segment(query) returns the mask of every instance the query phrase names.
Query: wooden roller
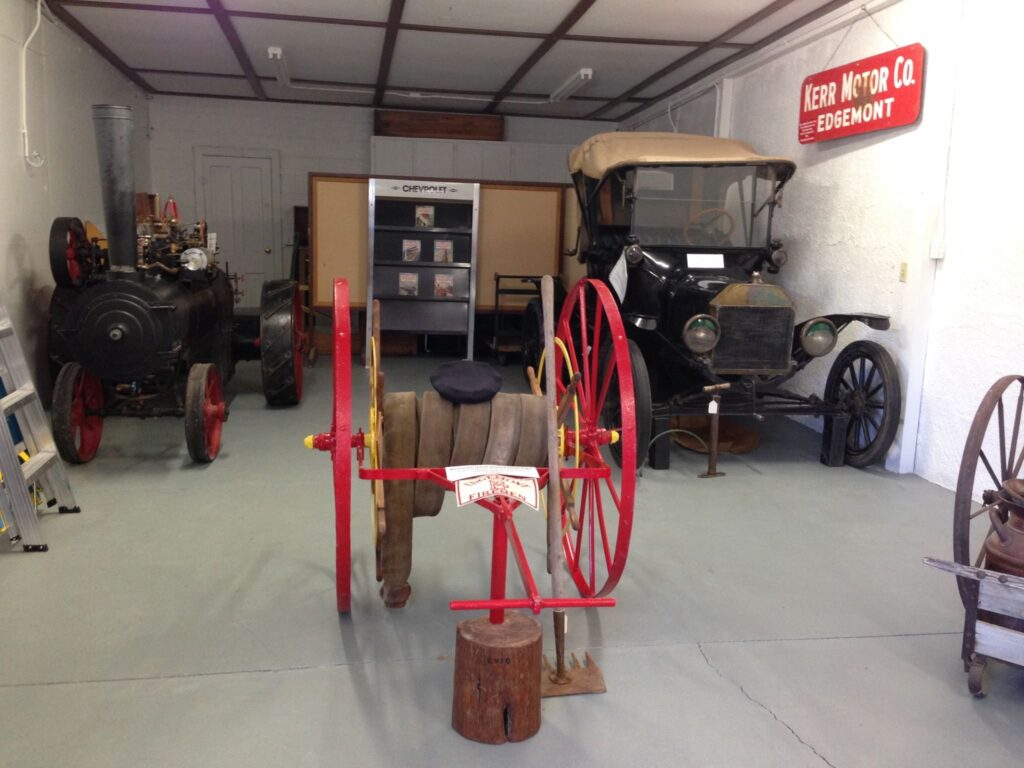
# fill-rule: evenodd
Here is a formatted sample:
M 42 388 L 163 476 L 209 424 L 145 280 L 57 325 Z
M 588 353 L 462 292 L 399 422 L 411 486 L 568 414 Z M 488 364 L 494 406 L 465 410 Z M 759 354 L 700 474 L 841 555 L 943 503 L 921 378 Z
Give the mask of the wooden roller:
M 420 402 L 419 437 L 416 467 L 445 467 L 449 465 L 452 455 L 455 406 L 434 391 L 425 391 Z M 446 490 L 436 483 L 428 480 L 415 481 L 414 517 L 437 516 L 443 504 Z
M 408 580 L 411 569 L 412 543 L 412 526 L 414 503 L 414 482 L 410 480 L 390 481 L 383 482 L 387 525 L 380 541 L 380 572 L 382 580 L 381 595 L 388 607 L 404 607 L 411 591 Z M 381 459 L 383 468 L 409 468 L 415 466 L 418 439 L 417 398 L 414 392 L 385 393 L 382 403 L 383 442 Z

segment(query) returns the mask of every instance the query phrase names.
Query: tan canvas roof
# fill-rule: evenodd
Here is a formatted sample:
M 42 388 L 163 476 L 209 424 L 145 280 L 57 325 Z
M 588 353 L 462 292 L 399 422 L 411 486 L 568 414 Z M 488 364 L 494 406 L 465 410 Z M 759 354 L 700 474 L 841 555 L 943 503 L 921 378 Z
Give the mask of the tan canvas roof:
M 676 164 L 762 164 L 774 166 L 781 181 L 795 173 L 795 163 L 790 159 L 760 155 L 749 144 L 737 140 L 698 135 L 657 132 L 610 132 L 592 136 L 571 152 L 569 159 L 569 171 L 574 174 L 580 172 L 591 178 L 601 179 L 612 169 L 622 166 Z

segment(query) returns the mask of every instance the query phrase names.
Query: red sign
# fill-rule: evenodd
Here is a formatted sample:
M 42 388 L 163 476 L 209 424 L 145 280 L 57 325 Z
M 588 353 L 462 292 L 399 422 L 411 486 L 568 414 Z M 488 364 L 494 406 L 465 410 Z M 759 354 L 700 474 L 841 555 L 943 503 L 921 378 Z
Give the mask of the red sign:
M 799 142 L 805 144 L 911 124 L 919 117 L 924 76 L 924 48 L 919 44 L 913 44 L 809 76 L 803 82 L 800 95 Z

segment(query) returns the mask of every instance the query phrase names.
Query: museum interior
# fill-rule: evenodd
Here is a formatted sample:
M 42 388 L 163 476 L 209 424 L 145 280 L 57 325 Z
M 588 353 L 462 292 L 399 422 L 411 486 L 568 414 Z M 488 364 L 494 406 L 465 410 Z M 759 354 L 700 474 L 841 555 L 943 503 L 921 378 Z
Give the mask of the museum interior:
M 912 0 L 0 0 L 0 34 L 0 416 L 0 765 L 11 768 L 207 766 L 903 766 L 1020 765 L 1024 741 L 1024 232 L 1013 224 L 1021 108 L 1012 88 L 1023 11 L 1010 2 Z

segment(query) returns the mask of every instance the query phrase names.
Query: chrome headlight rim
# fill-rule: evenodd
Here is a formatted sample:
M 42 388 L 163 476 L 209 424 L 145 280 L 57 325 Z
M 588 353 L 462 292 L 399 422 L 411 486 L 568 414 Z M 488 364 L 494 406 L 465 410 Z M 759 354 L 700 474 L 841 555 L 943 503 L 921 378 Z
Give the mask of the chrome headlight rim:
M 834 323 L 826 317 L 817 317 L 809 320 L 801 326 L 799 338 L 801 346 L 806 353 L 812 357 L 821 357 L 827 355 L 835 348 L 838 338 L 838 331 Z M 831 337 L 823 347 L 820 342 L 822 333 L 826 329 Z
M 707 354 L 713 350 L 721 338 L 721 328 L 716 318 L 708 314 L 702 313 L 693 316 L 687 320 L 683 327 L 682 338 L 684 345 L 695 354 Z M 708 339 L 706 333 L 709 329 L 713 334 L 713 338 Z

